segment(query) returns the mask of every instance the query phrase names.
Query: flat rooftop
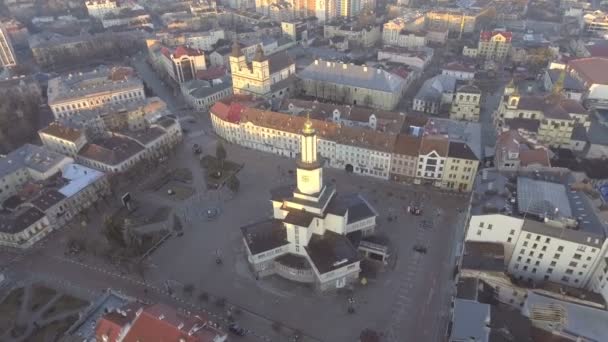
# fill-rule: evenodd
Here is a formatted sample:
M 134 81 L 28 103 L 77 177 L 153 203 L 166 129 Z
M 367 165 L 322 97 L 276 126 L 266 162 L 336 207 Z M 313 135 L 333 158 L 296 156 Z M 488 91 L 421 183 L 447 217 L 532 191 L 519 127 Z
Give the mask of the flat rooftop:
M 498 214 L 525 219 L 524 229 L 540 230 L 551 235 L 555 235 L 595 244 L 595 239 L 600 239 L 601 243 L 608 235 L 608 229 L 598 216 L 588 195 L 576 186 L 574 177 L 569 170 L 554 168 L 544 168 L 533 171 L 511 172 L 499 172 L 495 169 L 484 169 L 476 179 L 473 194 L 471 215 Z
M 4 157 L 0 159 L 0 177 L 3 177 L 24 168 L 28 168 L 41 173 L 46 172 L 59 164 L 69 158 L 58 153 L 48 150 L 42 146 L 29 144 L 25 144 L 9 153 Z
M 129 89 L 143 89 L 143 82 L 135 76 L 133 69 L 126 67 L 114 67 L 110 68 L 102 66 L 92 71 L 86 72 L 80 72 L 76 74 L 69 74 L 66 76 L 60 76 L 49 80 L 47 92 L 49 106 L 50 105 L 71 101 L 89 96 L 95 96 L 105 93 L 110 93 L 116 91 L 123 91 Z

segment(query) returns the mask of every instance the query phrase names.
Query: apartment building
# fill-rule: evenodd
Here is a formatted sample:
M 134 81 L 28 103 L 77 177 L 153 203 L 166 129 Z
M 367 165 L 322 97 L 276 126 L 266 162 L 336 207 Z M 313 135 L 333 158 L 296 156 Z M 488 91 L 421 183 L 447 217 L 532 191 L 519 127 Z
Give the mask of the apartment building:
M 432 59 L 434 54 L 434 49 L 425 47 L 412 49 L 390 47 L 386 47 L 378 51 L 378 56 L 377 54 L 378 61 L 387 61 L 406 65 L 418 71 L 423 71 L 428 66 Z
M 133 69 L 126 67 L 101 67 L 93 71 L 56 77 L 49 80 L 47 91 L 48 104 L 56 119 L 67 118 L 79 112 L 112 104 L 126 103 L 145 99 L 143 82 L 135 76 Z
M 0 201 L 4 201 L 18 191 L 22 185 L 30 181 L 41 181 L 49 178 L 53 175 L 60 171 L 63 166 L 72 162 L 72 159 L 61 154 L 49 150 L 40 146 L 30 144 L 26 144 L 10 152 L 0 160 Z
M 179 46 L 173 49 L 166 47 L 162 47 L 160 50 L 160 63 L 166 73 L 178 84 L 179 84 L 197 79 L 197 72 L 207 69 L 204 51 L 184 46 Z
M 200 111 L 206 111 L 216 102 L 232 95 L 234 93 L 230 76 L 225 75 L 221 77 L 208 80 L 195 80 L 187 82 L 181 85 L 180 89 L 185 101 L 190 107 Z
M 567 99 L 560 95 L 561 91 L 557 87 L 551 95 L 520 95 L 519 90 L 512 82 L 505 89 L 504 95 L 495 114 L 494 120 L 498 132 L 501 133 L 510 130 L 518 130 L 524 137 L 537 141 L 542 144 L 552 147 L 572 148 L 572 137 L 576 127 L 581 127 L 587 132 L 591 122 L 588 112 L 578 101 Z
M 46 147 L 51 150 L 68 156 L 72 158 L 75 158 L 77 154 L 84 146 L 87 142 L 87 138 L 84 130 L 70 127 L 64 126 L 56 122 L 53 122 L 48 126 L 40 130 L 38 133 L 42 143 Z
M 477 48 L 469 48 L 465 46 L 463 50 L 463 55 L 469 57 L 500 62 L 506 60 L 510 53 L 512 41 L 512 33 L 503 31 L 481 31 Z
M 17 65 L 16 57 L 12 42 L 10 37 L 7 31 L 2 23 L 0 23 L 0 66 L 5 67 L 9 67 Z
M 390 174 L 391 180 L 402 182 L 413 182 L 416 177 L 418 157 L 422 138 L 415 135 L 403 134 L 399 134 L 395 140 L 395 144 L 391 164 L 391 170 Z
M 178 121 L 169 117 L 163 117 L 145 130 L 135 131 L 108 132 L 104 135 L 93 138 L 79 151 L 76 160 L 86 166 L 109 173 L 123 173 L 145 160 L 157 160 L 165 155 L 176 145 L 181 142 L 182 134 Z
M 456 80 L 453 76 L 437 75 L 424 82 L 415 96 L 412 105 L 413 110 L 420 112 L 432 114 L 438 114 L 448 105 L 452 103 L 456 86 Z
M 101 19 L 107 15 L 107 14 L 114 13 L 114 14 L 118 13 L 121 9 L 117 0 L 87 0 L 85 4 L 89 16 Z
M 93 204 L 100 196 L 108 193 L 109 185 L 104 174 L 75 163 L 73 159 L 41 146 L 26 144 L 8 154 L 0 160 L 0 182 L 3 186 L 0 190 L 0 198 L 3 203 L 0 215 L 0 245 L 18 248 L 29 248 L 53 230 L 61 227 L 84 209 Z
M 459 87 L 456 91 L 450 110 L 450 119 L 477 122 L 479 121 L 481 97 L 481 92 L 479 88 L 473 85 L 465 85 Z
M 608 58 L 596 57 L 590 57 L 588 58 L 582 58 L 569 61 L 567 68 L 569 75 L 581 82 L 586 91 L 582 98 L 587 108 L 594 108 L 603 109 L 608 108 Z
M 602 268 L 602 261 L 606 256 L 606 227 L 595 211 L 588 196 L 568 171 L 561 169 L 538 169 L 527 171 L 500 173 L 496 170 L 484 170 L 475 185 L 473 206 L 465 240 L 499 243 L 504 245 L 507 272 L 517 279 L 532 284 L 551 282 L 579 288 L 594 289 L 594 275 L 598 280 L 597 271 Z
M 583 19 L 584 24 L 584 28 L 587 32 L 595 34 L 602 35 L 608 33 L 608 15 L 604 12 L 600 10 L 597 10 L 592 12 L 584 14 Z
M 544 146 L 525 138 L 514 129 L 501 133 L 496 142 L 495 151 L 494 166 L 500 171 L 516 171 L 522 168 L 533 167 L 550 167 L 550 151 Z
M 381 34 L 380 27 L 375 25 L 360 25 L 356 20 L 346 20 L 342 19 L 341 20 L 337 20 L 325 24 L 323 28 L 324 30 L 324 38 L 329 39 L 336 37 L 343 37 L 349 41 L 353 46 L 359 46 L 365 48 L 373 47 L 381 38 Z
M 407 87 L 407 81 L 399 76 L 383 70 L 370 67 L 319 60 L 314 61 L 297 75 L 302 81 L 305 94 L 307 95 L 348 104 L 390 110 L 396 107 Z

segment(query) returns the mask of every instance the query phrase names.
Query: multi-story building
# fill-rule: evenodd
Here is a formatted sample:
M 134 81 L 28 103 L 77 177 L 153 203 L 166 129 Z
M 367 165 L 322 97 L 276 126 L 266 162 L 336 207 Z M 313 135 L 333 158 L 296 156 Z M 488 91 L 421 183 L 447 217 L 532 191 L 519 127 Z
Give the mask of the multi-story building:
M 101 67 L 93 71 L 56 77 L 49 80 L 47 92 L 48 103 L 56 119 L 65 118 L 82 111 L 112 104 L 131 102 L 145 99 L 143 82 L 135 76 L 134 72 L 131 68 L 123 67 L 115 67 L 111 68 Z
M 451 62 L 442 67 L 442 75 L 454 77 L 457 81 L 465 81 L 474 80 L 477 69 L 475 65 L 471 63 L 461 62 Z
M 297 75 L 303 81 L 303 88 L 306 95 L 349 104 L 390 110 L 396 107 L 407 87 L 406 79 L 381 69 L 363 66 L 319 60 L 316 60 Z
M 471 33 L 475 31 L 477 19 L 488 14 L 490 9 L 473 9 L 451 8 L 435 8 L 425 13 L 425 24 L 428 29 L 435 30 L 449 30 L 449 32 L 454 32 L 460 36 L 466 33 Z
M 117 0 L 89 0 L 85 2 L 85 5 L 89 16 L 101 19 L 106 15 L 112 13 L 116 14 L 121 10 Z
M 464 85 L 457 88 L 450 111 L 450 119 L 467 121 L 478 122 L 480 113 L 481 92 L 479 88 L 473 85 Z
M 38 133 L 43 145 L 50 150 L 75 158 L 78 153 L 84 146 L 87 142 L 87 138 L 84 130 L 65 126 L 55 122 L 42 129 Z
M 2 184 L 0 190 L 0 200 L 3 201 L 17 192 L 24 183 L 31 181 L 41 181 L 49 178 L 61 170 L 66 165 L 74 161 L 73 159 L 47 149 L 36 145 L 26 144 L 8 154 L 0 159 L 0 184 Z
M 76 158 L 81 164 L 109 173 L 122 173 L 127 171 L 143 160 L 155 160 L 167 154 L 169 150 L 180 142 L 182 138 L 182 132 L 178 121 L 170 117 L 163 117 L 145 130 L 133 131 L 108 132 L 102 136 L 98 136 L 90 140 L 78 153 Z
M 499 243 L 504 245 L 507 272 L 515 278 L 533 284 L 541 284 L 545 282 L 552 282 L 578 288 L 594 289 L 597 283 L 593 278 L 603 266 L 603 261 L 606 257 L 606 227 L 595 211 L 590 199 L 581 185 L 577 183 L 567 170 L 537 169 L 532 171 L 515 173 L 500 173 L 495 170 L 484 170 L 476 183 L 474 200 L 465 240 Z
M 197 72 L 207 69 L 204 52 L 201 50 L 195 49 L 183 46 L 179 46 L 174 49 L 164 47 L 160 49 L 160 61 L 164 70 L 176 83 L 181 84 L 190 81 L 197 79 Z
M 256 55 L 249 64 L 239 45 L 235 41 L 230 58 L 230 64 L 232 76 L 233 94 L 249 94 L 260 97 L 269 98 L 282 97 L 292 90 L 293 86 L 295 71 L 295 64 L 289 55 L 284 52 L 280 52 L 266 57 L 260 46 L 258 45 Z
M 583 102 L 583 96 L 587 93 L 582 81 L 574 77 L 569 73 L 566 72 L 565 78 L 563 84 L 562 94 L 565 98 L 574 100 L 579 102 Z M 555 68 L 550 67 L 555 65 L 553 63 L 545 72 L 543 80 L 544 84 L 545 91 L 551 91 L 559 80 L 562 72 L 565 72 L 565 65 L 561 65 Z
M 456 86 L 456 80 L 454 77 L 442 75 L 437 75 L 425 81 L 414 98 L 412 105 L 413 110 L 425 113 L 436 114 L 440 113 L 443 107 L 451 103 L 452 103 L 453 98 Z
M 419 136 L 407 134 L 399 134 L 395 140 L 395 145 L 391 162 L 391 170 L 390 174 L 391 180 L 400 181 L 413 182 L 416 177 L 417 167 L 417 163 L 420 149 L 421 137 Z
M 417 165 L 416 178 L 415 182 L 419 183 L 430 184 L 438 187 L 441 183 L 443 178 L 444 170 L 448 154 L 450 141 L 445 136 L 431 135 L 423 136 L 421 140 Z
M 5 67 L 9 67 L 17 65 L 14 49 L 12 44 L 11 39 L 8 33 L 5 29 L 2 23 L 0 23 L 0 66 Z
M 73 159 L 39 146 L 27 144 L 10 153 L 0 161 L 0 171 L 3 185 L 0 194 L 4 205 L 0 214 L 0 245 L 21 248 L 28 248 L 52 231 L 61 227 L 84 209 L 88 208 L 103 195 L 109 193 L 109 185 L 104 174 L 74 163 Z
M 422 37 L 415 32 L 421 32 L 424 28 L 424 14 L 420 12 L 415 12 L 405 16 L 399 17 L 389 21 L 383 25 L 382 38 L 382 42 L 386 45 L 391 45 L 409 48 L 421 46 L 426 46 L 426 36 Z M 411 32 L 411 36 L 407 34 Z
M 603 109 L 608 108 L 608 73 L 605 72 L 608 70 L 608 58 L 594 57 L 582 58 L 569 61 L 567 68 L 569 74 L 574 78 L 581 82 L 586 91 L 583 97 L 583 101 L 588 108 L 599 108 Z
M 407 29 L 411 27 L 417 28 L 419 26 L 414 23 L 408 22 L 402 18 L 398 18 L 383 24 L 382 40 L 385 45 L 389 45 L 407 48 L 416 48 L 426 46 L 427 42 L 426 32 L 419 29 Z M 422 15 L 419 20 L 422 24 L 424 21 Z
M 515 130 L 510 130 L 501 134 L 497 139 L 495 149 L 494 166 L 500 171 L 516 171 L 522 168 L 533 167 L 550 167 L 550 156 L 549 151 L 546 147 L 537 144 L 523 137 Z
M 222 76 L 224 77 L 210 80 L 195 80 L 187 82 L 181 85 L 181 92 L 185 101 L 190 107 L 200 111 L 206 111 L 216 102 L 232 95 L 233 93 L 233 89 L 231 80 L 229 76 Z
M 363 175 L 399 181 L 423 182 L 424 174 L 418 174 L 421 164 L 420 157 L 424 166 L 437 165 L 439 157 L 421 148 L 421 141 L 426 138 L 428 148 L 436 139 L 442 143 L 443 161 L 450 160 L 448 145 L 450 141 L 463 142 L 471 147 L 474 142 L 469 138 L 476 134 L 468 130 L 462 137 L 452 133 L 449 123 L 446 130 L 440 119 L 429 120 L 425 117 L 355 107 L 325 104 L 298 100 L 288 100 L 281 110 L 286 113 L 280 113 L 247 107 L 233 101 L 229 103 L 217 102 L 210 111 L 213 126 L 216 133 L 228 141 L 254 149 L 294 158 L 298 148 L 297 131 L 294 125 L 301 124 L 304 113 L 309 114 L 319 134 L 319 153 L 326 160 L 328 166 Z M 439 170 L 440 165 L 433 172 L 431 183 L 439 187 L 452 190 L 469 189 L 474 179 L 476 169 L 459 170 L 459 182 L 469 182 L 466 186 L 455 183 L 454 188 L 449 188 L 449 182 L 443 180 L 443 170 Z M 474 158 L 462 163 L 468 168 L 476 165 L 480 154 L 477 150 Z M 463 127 L 452 128 L 462 135 Z M 470 179 L 461 179 L 466 174 Z
M 608 15 L 602 11 L 598 10 L 590 13 L 586 13 L 583 17 L 584 27 L 586 31 L 592 33 L 602 35 L 608 33 Z
M 334 185 L 323 183 L 323 162 L 319 157 L 316 131 L 311 120 L 307 118 L 299 134 L 300 152 L 298 156 L 296 172 L 297 180 L 296 186 L 280 187 L 271 191 L 271 200 L 273 211 L 273 218 L 248 225 L 241 228 L 248 259 L 256 276 L 266 276 L 275 273 L 293 281 L 311 283 L 320 291 L 342 288 L 357 281 L 360 270 L 360 259 L 356 246 L 350 243 L 347 235 L 356 232 L 365 236 L 371 234 L 375 228 L 377 214 L 373 207 L 359 194 L 338 195 Z
M 518 130 L 525 138 L 530 139 L 551 147 L 571 148 L 572 137 L 576 127 L 582 127 L 586 132 L 589 128 L 591 123 L 588 112 L 580 103 L 574 100 L 564 98 L 561 94 L 560 85 L 555 86 L 552 94 L 544 96 L 532 95 L 521 95 L 512 81 L 505 89 L 504 95 L 495 114 L 494 120 L 498 132 L 501 133 L 510 130 Z
M 308 27 L 306 22 L 287 21 L 281 23 L 281 31 L 283 36 L 288 37 L 291 41 L 298 42 L 308 42 Z
M 447 189 L 456 190 L 460 192 L 470 192 L 473 187 L 479 164 L 479 159 L 467 143 L 458 141 L 450 141 L 442 178 L 442 187 Z
M 355 20 L 338 20 L 324 24 L 324 38 L 329 39 L 336 37 L 343 37 L 348 40 L 351 45 L 367 48 L 374 46 L 381 38 L 381 34 L 380 27 L 375 25 L 359 25 Z
M 151 16 L 147 12 L 142 9 L 133 10 L 128 8 L 126 8 L 117 13 L 107 13 L 101 20 L 103 28 L 120 27 L 130 29 L 154 29 L 154 27 Z
M 496 31 L 481 31 L 478 45 L 476 49 L 469 48 L 465 46 L 463 50 L 463 55 L 474 58 L 479 58 L 487 60 L 498 61 L 498 62 L 503 61 L 508 57 L 511 48 L 512 32 Z
M 378 61 L 385 61 L 407 65 L 415 70 L 422 71 L 430 64 L 434 54 L 434 49 L 425 47 L 413 49 L 390 47 L 386 47 L 378 51 L 377 57 Z

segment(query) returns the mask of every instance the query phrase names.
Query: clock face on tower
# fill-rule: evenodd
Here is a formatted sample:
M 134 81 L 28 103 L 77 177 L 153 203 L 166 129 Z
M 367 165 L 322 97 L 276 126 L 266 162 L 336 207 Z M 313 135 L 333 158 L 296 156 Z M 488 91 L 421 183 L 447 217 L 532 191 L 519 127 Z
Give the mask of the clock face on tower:
M 305 183 L 307 183 L 309 181 L 309 177 L 307 175 L 303 175 L 302 177 L 301 175 L 301 181 Z

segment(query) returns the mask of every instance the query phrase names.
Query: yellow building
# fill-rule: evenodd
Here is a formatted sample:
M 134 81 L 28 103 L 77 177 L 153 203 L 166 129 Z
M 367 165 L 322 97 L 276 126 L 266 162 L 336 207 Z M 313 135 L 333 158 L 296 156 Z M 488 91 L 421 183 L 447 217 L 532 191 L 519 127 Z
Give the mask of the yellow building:
M 508 57 L 511 46 L 512 34 L 511 32 L 492 31 L 481 31 L 478 47 L 477 56 L 486 60 L 503 61 Z
M 458 88 L 450 110 L 450 119 L 477 122 L 479 121 L 480 109 L 481 92 L 479 88 L 473 85 L 465 85 Z
M 473 188 L 475 176 L 477 172 L 479 164 L 479 160 L 475 154 L 465 142 L 456 142 L 452 141 L 449 145 L 448 154 L 444 167 L 442 183 L 442 188 L 466 192 L 470 192 Z

